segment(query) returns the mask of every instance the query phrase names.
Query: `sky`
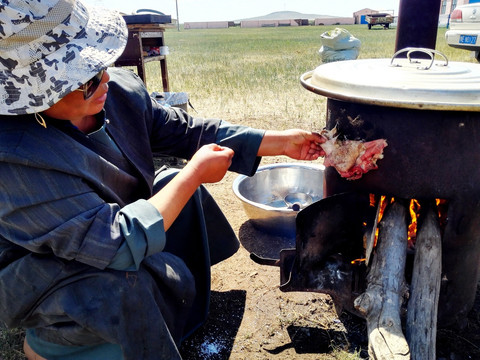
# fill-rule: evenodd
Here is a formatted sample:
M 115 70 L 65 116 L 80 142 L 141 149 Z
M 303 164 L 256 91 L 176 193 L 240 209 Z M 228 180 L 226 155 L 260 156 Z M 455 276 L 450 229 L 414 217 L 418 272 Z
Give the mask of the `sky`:
M 200 21 L 229 21 L 266 15 L 278 11 L 294 11 L 306 14 L 331 15 L 331 16 L 350 17 L 357 11 L 366 8 L 377 10 L 393 10 L 395 15 L 398 15 L 399 0 L 83 0 L 89 4 L 114 9 L 130 14 L 134 13 L 136 9 L 150 9 L 158 11 L 177 19 L 176 5 L 178 4 L 178 17 L 181 23 Z

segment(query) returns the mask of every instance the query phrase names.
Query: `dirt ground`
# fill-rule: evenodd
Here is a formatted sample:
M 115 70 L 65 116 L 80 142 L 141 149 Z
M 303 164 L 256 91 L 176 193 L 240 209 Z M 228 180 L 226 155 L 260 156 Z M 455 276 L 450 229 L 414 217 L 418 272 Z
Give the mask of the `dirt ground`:
M 250 360 L 279 359 L 283 360 L 338 359 L 368 359 L 367 348 L 368 344 L 366 325 L 364 320 L 345 312 L 338 313 L 329 295 L 303 292 L 287 293 L 279 291 L 280 279 L 279 267 L 260 265 L 250 259 L 250 251 L 266 257 L 278 257 L 278 253 L 264 248 L 259 240 L 266 240 L 275 244 L 274 248 L 283 248 L 294 247 L 294 243 L 289 239 L 266 237 L 250 224 L 240 202 L 234 195 L 231 187 L 236 174 L 227 174 L 226 178 L 220 183 L 207 186 L 220 205 L 240 239 L 242 245 L 237 254 L 212 268 L 212 293 L 210 314 L 207 323 L 182 345 L 182 353 L 185 360 L 202 359 L 208 360 L 227 359 L 246 359 Z M 465 323 L 463 328 L 439 329 L 437 339 L 437 359 L 446 360 L 480 359 L 480 291 L 477 291 L 477 302 Z

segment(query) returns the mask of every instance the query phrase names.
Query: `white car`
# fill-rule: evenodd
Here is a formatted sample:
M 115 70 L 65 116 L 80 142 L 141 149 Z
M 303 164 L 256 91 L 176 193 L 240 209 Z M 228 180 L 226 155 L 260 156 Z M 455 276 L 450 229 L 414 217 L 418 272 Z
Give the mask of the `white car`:
M 480 3 L 473 3 L 469 4 L 457 6 L 450 16 L 449 25 L 449 29 L 445 34 L 447 44 L 453 47 L 463 49 L 474 51 L 476 60 L 480 62 Z

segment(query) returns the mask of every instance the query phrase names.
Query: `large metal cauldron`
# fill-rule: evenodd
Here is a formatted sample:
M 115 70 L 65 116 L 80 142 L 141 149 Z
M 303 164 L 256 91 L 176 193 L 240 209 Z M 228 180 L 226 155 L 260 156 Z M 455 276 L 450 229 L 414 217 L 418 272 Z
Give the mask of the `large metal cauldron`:
M 368 141 L 381 138 L 387 139 L 388 146 L 384 151 L 384 158 L 378 161 L 379 168 L 366 174 L 360 180 L 348 181 L 340 177 L 333 167 L 325 170 L 325 195 L 329 196 L 340 193 L 356 191 L 409 199 L 436 198 L 448 200 L 448 220 L 443 239 L 442 286 L 439 307 L 439 323 L 447 325 L 462 320 L 473 305 L 479 275 L 480 251 L 480 65 L 467 63 L 449 63 L 444 59 L 439 63 L 426 63 L 417 63 L 410 52 L 408 58 L 397 67 L 397 60 L 386 59 L 332 63 L 321 66 L 314 71 L 303 75 L 301 80 L 304 87 L 318 94 L 328 97 L 326 126 L 329 130 L 335 126 L 344 138 Z

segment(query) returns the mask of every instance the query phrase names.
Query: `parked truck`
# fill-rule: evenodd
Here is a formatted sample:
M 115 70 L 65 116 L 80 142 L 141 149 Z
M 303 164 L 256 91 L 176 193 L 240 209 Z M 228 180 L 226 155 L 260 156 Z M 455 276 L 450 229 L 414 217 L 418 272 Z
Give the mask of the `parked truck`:
M 365 16 L 365 19 L 368 25 L 368 29 L 372 29 L 372 26 L 379 25 L 384 27 L 384 29 L 388 29 L 391 23 L 393 22 L 394 18 L 391 14 L 385 13 L 377 13 L 375 14 L 370 14 Z

